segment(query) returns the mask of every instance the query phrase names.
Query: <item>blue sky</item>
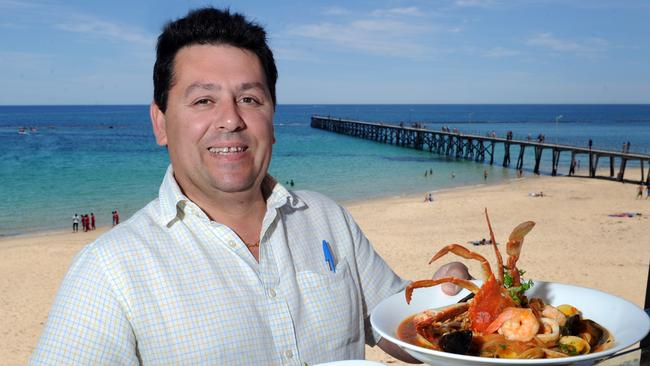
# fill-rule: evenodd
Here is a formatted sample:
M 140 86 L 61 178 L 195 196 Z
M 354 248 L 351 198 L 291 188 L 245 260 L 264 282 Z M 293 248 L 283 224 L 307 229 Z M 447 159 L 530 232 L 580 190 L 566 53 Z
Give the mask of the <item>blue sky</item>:
M 157 35 L 166 21 L 184 15 L 189 9 L 209 4 L 244 13 L 266 27 L 279 69 L 278 96 L 279 104 L 371 103 L 650 103 L 650 1 L 642 0 L 558 0 L 554 0 L 324 1 L 243 1 L 229 2 L 168 1 L 0 0 L 0 104 L 149 104 L 152 93 L 151 75 Z

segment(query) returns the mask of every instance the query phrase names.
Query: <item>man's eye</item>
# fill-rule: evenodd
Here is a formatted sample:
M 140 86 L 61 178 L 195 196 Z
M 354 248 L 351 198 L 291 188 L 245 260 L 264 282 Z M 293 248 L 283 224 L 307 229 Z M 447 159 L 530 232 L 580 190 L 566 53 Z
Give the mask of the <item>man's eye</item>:
M 205 98 L 197 100 L 194 104 L 197 105 L 206 105 L 210 103 L 210 100 Z
M 242 97 L 241 100 L 242 103 L 249 104 L 257 103 L 257 101 L 252 97 Z

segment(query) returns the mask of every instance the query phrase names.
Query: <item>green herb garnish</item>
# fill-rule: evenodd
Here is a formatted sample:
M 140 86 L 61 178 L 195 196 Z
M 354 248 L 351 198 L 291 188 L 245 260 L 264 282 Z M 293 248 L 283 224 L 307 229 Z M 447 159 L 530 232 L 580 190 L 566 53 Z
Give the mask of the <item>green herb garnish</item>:
M 525 271 L 519 269 L 519 272 L 521 283 L 519 286 L 513 286 L 515 281 L 504 266 L 504 281 L 503 285 L 507 290 L 510 296 L 517 305 L 521 305 L 524 294 L 527 290 L 531 288 L 534 284 L 532 280 L 525 281 L 523 278 Z
M 571 356 L 574 356 L 578 355 L 577 349 L 573 346 L 565 344 L 560 343 L 559 346 L 560 349 L 565 353 Z

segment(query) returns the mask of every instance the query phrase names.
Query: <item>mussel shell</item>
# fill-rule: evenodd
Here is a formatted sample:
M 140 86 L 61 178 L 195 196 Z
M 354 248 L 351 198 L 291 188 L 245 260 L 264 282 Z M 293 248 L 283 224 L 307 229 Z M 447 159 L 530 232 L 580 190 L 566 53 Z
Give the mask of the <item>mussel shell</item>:
M 585 338 L 588 342 L 594 353 L 608 348 L 614 340 L 612 334 L 605 328 L 593 320 L 587 319 L 583 319 L 580 314 L 575 314 L 568 317 L 565 326 L 562 327 L 562 336 L 579 336 Z
M 582 316 L 579 314 L 574 314 L 567 317 L 565 325 L 561 329 L 561 335 L 578 335 L 582 327 Z
M 591 348 L 589 342 L 581 337 L 575 336 L 564 336 L 559 339 L 558 344 L 560 348 L 570 356 L 586 354 L 590 352 Z
M 444 334 L 439 340 L 439 344 L 442 350 L 446 352 L 465 355 L 469 352 L 472 342 L 473 337 L 471 330 L 462 330 L 458 331 L 455 331 Z
M 601 351 L 609 347 L 612 343 L 614 339 L 610 332 L 605 328 L 596 322 L 592 320 L 588 319 L 583 319 L 581 323 L 581 333 L 589 333 L 591 336 L 590 345 L 592 349 L 592 352 L 596 352 Z

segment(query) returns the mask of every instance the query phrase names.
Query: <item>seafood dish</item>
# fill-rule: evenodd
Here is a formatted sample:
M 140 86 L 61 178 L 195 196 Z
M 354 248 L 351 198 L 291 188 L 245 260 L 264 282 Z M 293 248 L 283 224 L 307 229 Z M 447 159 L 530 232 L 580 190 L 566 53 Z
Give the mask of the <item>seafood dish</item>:
M 435 286 L 445 283 L 452 283 L 469 290 L 471 294 L 459 302 L 445 307 L 424 310 L 403 320 L 397 330 L 397 337 L 401 340 L 424 348 L 458 354 L 494 358 L 521 359 L 558 358 L 588 354 L 602 351 L 614 344 L 614 337 L 607 329 L 596 322 L 585 317 L 579 309 L 569 304 L 548 304 L 541 298 L 527 298 L 525 292 L 534 285 L 533 281 L 525 281 L 522 276 L 524 272 L 516 268 L 525 236 L 536 224 L 530 220 L 517 226 L 510 235 L 506 244 L 507 260 L 505 264 L 497 245 L 486 208 L 485 215 L 498 266 L 495 274 L 486 258 L 458 244 L 449 244 L 436 253 L 429 264 L 449 253 L 468 259 L 479 261 L 485 279 L 480 287 L 472 281 L 454 277 L 448 277 L 415 281 L 408 285 L 405 291 L 406 302 L 410 303 L 413 292 L 420 288 Z

